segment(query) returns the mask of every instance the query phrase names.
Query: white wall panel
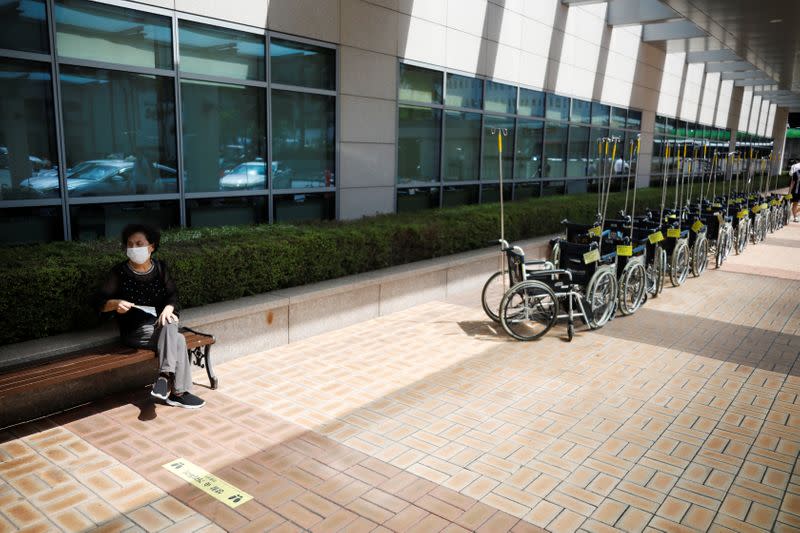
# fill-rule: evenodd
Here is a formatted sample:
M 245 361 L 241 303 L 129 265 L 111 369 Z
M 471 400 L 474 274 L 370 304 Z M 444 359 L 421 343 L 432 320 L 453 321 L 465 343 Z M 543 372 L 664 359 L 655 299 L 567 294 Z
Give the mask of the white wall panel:
M 685 61 L 685 53 L 682 52 L 666 53 L 664 62 L 663 73 L 659 93 L 659 98 L 657 110 L 658 114 L 673 116 L 677 115 L 680 92 L 683 79 L 683 73 Z
M 717 110 L 715 115 L 714 124 L 716 127 L 723 128 L 727 127 L 734 83 L 732 80 L 723 80 L 720 82 L 719 95 L 717 105 Z
M 720 73 L 705 73 L 705 84 L 703 92 L 698 121 L 703 124 L 708 125 L 713 125 L 714 121 L 715 113 L 719 95 L 720 81 Z
M 751 112 L 751 106 L 753 99 L 753 92 L 752 88 L 748 87 L 743 90 L 737 131 L 747 131 Z
M 687 121 L 696 122 L 698 115 L 701 93 L 701 87 L 703 79 L 704 69 L 704 64 L 698 63 L 693 64 L 689 64 L 686 70 L 686 75 L 684 80 L 682 100 L 680 110 L 680 118 Z

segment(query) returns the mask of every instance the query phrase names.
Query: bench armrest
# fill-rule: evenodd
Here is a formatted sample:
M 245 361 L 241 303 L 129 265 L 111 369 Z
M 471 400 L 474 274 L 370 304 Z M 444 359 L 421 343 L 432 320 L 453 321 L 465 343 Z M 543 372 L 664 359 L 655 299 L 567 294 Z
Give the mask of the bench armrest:
M 207 333 L 198 331 L 193 329 L 186 326 L 181 326 L 180 329 L 181 332 L 187 332 L 202 336 L 211 338 L 212 340 L 212 344 L 215 339 L 214 335 Z

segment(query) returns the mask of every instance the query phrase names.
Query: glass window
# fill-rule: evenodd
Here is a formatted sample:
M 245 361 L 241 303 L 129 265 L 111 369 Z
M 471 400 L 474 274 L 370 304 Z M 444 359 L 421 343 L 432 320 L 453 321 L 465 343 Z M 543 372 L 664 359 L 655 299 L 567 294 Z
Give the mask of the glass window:
M 424 103 L 442 104 L 442 95 L 443 75 L 441 72 L 411 65 L 400 63 L 400 70 L 399 99 Z
M 0 200 L 31 198 L 54 197 L 59 195 L 59 180 L 57 170 L 57 159 L 50 65 L 44 63 L 19 61 L 5 58 L 0 63 Z
M 177 171 L 173 80 L 169 78 L 100 69 L 61 65 L 61 76 L 68 191 L 71 196 L 98 196 L 177 192 Z
M 578 194 L 587 193 L 589 190 L 589 184 L 588 180 L 567 180 L 566 185 L 567 189 L 566 194 Z
M 565 121 L 569 119 L 570 105 L 570 100 L 566 97 L 548 93 L 546 99 L 546 118 Z
M 519 180 L 522 179 L 528 180 L 537 179 L 542 177 L 542 149 L 544 122 L 539 120 L 523 120 L 519 119 L 517 123 L 517 137 L 515 179 Z
M 587 176 L 599 176 L 603 174 L 604 150 L 604 144 L 603 139 L 607 138 L 609 134 L 609 130 L 602 128 L 591 128 L 589 143 L 589 151 Z
M 272 38 L 270 48 L 270 74 L 272 83 L 277 83 L 331 90 L 336 90 L 335 70 L 336 58 L 335 49 L 307 44 L 276 38 Z
M 558 180 L 556 181 L 546 181 L 542 182 L 542 196 L 561 195 L 565 194 L 565 189 L 566 181 L 562 180 Z
M 484 146 L 482 179 L 490 181 L 499 180 L 498 135 L 507 134 L 502 137 L 502 152 L 503 180 L 511 180 L 514 149 L 514 118 L 496 117 L 486 115 L 484 121 L 484 133 L 483 138 Z
M 453 74 L 447 74 L 447 92 L 445 101 L 445 105 L 458 107 L 480 109 L 482 108 L 482 90 L 483 84 L 482 80 Z
M 467 181 L 479 179 L 479 164 L 481 129 L 481 115 L 477 113 L 471 113 L 452 111 L 445 111 L 445 144 L 444 148 L 445 166 L 445 181 Z
M 500 201 L 499 189 L 499 184 L 483 184 L 481 187 L 481 203 L 492 203 Z M 509 184 L 504 183 L 503 187 L 504 193 L 503 199 L 507 202 L 512 200 L 512 184 L 508 183 Z
M 626 125 L 627 123 L 627 128 L 631 129 L 635 129 L 637 130 L 641 128 L 641 119 L 642 115 L 641 111 L 628 110 L 628 115 Z
M 330 192 L 322 193 L 273 195 L 273 214 L 275 222 L 287 223 L 304 221 L 325 220 L 331 220 L 335 218 L 335 193 Z
M 615 107 L 611 107 L 611 117 L 610 126 L 614 128 L 626 128 L 627 113 L 626 109 Z
M 280 189 L 314 187 L 330 187 L 334 185 L 335 159 L 335 97 L 278 90 L 272 90 L 272 152 L 273 189 Z
M 439 199 L 440 193 L 439 187 L 429 187 L 425 188 L 400 188 L 397 192 L 397 213 L 414 212 L 434 208 L 438 208 L 440 203 Z
M 526 89 L 520 89 L 519 102 L 519 114 L 528 116 L 543 117 L 544 113 L 545 93 L 538 91 Z
M 666 119 L 663 117 L 657 115 L 655 119 L 654 126 L 654 134 L 659 135 L 666 133 Z
M 590 127 L 571 126 L 569 133 L 569 141 L 567 171 L 567 176 L 572 177 L 583 177 L 587 175 L 587 168 L 588 154 L 590 147 Z
M 398 183 L 421 182 L 432 182 L 439 181 L 440 171 L 441 110 L 422 107 L 408 106 L 399 106 L 399 112 L 397 177 Z
M 517 201 L 540 196 L 540 183 L 516 183 L 514 189 L 514 199 Z
M 40 207 L 17 207 L 0 209 L 0 245 L 21 244 L 56 241 L 64 239 L 62 214 L 60 206 L 42 206 Z
M 663 166 L 666 146 L 666 139 L 661 137 L 656 136 L 653 140 L 653 145 L 651 163 L 651 173 L 656 174 L 662 174 L 664 170 Z
M 591 108 L 591 102 L 576 99 L 572 99 L 572 104 L 570 116 L 570 122 L 588 123 L 590 122 Z
M 179 67 L 182 72 L 201 74 L 249 80 L 264 80 L 265 52 L 264 37 L 243 32 L 181 20 L 179 24 L 179 46 L 180 58 Z
M 490 81 L 486 81 L 486 92 L 485 111 L 514 114 L 516 111 L 516 87 Z
M 668 135 L 675 135 L 677 128 L 677 123 L 676 119 L 672 118 L 665 118 L 665 133 Z
M 635 132 L 626 132 L 625 141 L 627 153 L 626 154 L 628 163 L 629 163 L 632 175 L 635 175 L 638 161 L 638 153 L 637 149 L 639 140 L 639 134 Z
M 207 192 L 221 190 L 266 189 L 266 139 L 265 92 L 262 88 L 184 80 L 181 83 L 181 91 L 184 161 L 184 170 L 186 178 L 186 192 Z
M 72 230 L 72 236 L 74 240 L 87 241 L 103 238 L 118 240 L 123 228 L 129 223 L 146 223 L 161 229 L 166 229 L 180 226 L 179 210 L 177 201 L 156 201 L 152 202 L 111 203 L 79 205 L 71 205 L 70 210 L 70 222 Z
M 592 118 L 591 122 L 593 126 L 609 126 L 610 106 L 598 103 L 592 103 Z
M 445 186 L 444 191 L 443 199 L 442 203 L 443 207 L 453 207 L 462 205 L 477 204 L 479 197 L 479 189 L 477 185 L 472 186 Z
M 44 0 L 0 0 L 0 18 L 3 24 L 3 30 L 0 34 L 0 49 L 7 49 L 46 53 L 49 53 L 49 45 L 48 30 L 46 20 L 46 4 Z
M 168 17 L 84 0 L 57 0 L 55 6 L 58 55 L 64 57 L 123 64 L 132 66 L 171 69 L 173 65 L 172 54 L 171 22 Z
M 564 177 L 566 168 L 565 162 L 567 149 L 567 138 L 568 126 L 564 124 L 547 123 L 545 135 L 544 156 L 544 171 L 543 173 L 545 177 Z
M 260 224 L 268 222 L 267 198 L 263 196 L 256 197 L 232 197 L 208 199 L 191 199 L 186 201 L 187 226 L 192 227 L 214 227 L 236 225 L 245 225 Z
M 613 161 L 612 171 L 614 175 L 627 175 L 629 167 L 629 147 L 625 137 L 625 132 L 620 130 L 611 130 L 610 133 L 612 140 L 609 146 L 609 156 Z

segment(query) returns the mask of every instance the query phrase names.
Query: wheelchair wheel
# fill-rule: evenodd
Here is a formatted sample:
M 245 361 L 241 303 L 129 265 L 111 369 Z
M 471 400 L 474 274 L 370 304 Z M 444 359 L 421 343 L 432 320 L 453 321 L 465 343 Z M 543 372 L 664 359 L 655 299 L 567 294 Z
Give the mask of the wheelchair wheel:
M 521 341 L 535 340 L 545 334 L 555 323 L 558 313 L 558 301 L 552 289 L 544 283 L 536 280 L 529 280 L 517 284 L 509 289 L 504 295 L 499 308 L 500 312 L 500 321 L 503 328 L 511 337 Z
M 709 246 L 707 237 L 700 235 L 697 239 L 693 248 L 692 261 L 692 273 L 696 278 L 705 271 L 708 263 L 708 252 Z
M 730 256 L 733 250 L 734 242 L 734 231 L 732 226 L 729 224 L 725 226 L 725 231 L 726 235 L 724 252 L 723 257 L 723 262 Z
M 725 251 L 727 246 L 727 242 L 728 235 L 724 228 L 720 230 L 718 238 L 715 247 L 714 255 L 715 257 L 715 268 L 720 268 L 725 260 Z
M 742 220 L 736 228 L 735 249 L 737 255 L 742 254 L 747 244 L 748 226 L 748 222 Z
M 568 341 L 570 342 L 573 340 L 574 336 L 574 326 L 571 322 L 567 327 L 567 331 Z
M 670 271 L 669 271 L 671 283 L 675 287 L 682 285 L 688 275 L 690 267 L 690 251 L 686 242 L 682 240 L 677 243 L 673 252 L 670 263 Z
M 644 303 L 647 293 L 646 289 L 647 285 L 647 273 L 643 264 L 637 261 L 632 261 L 627 264 L 622 273 L 619 285 L 619 305 L 623 315 L 632 315 Z
M 589 282 L 586 293 L 586 299 L 588 304 L 589 326 L 593 329 L 597 329 L 605 325 L 613 316 L 616 310 L 618 290 L 618 285 L 614 269 L 604 268 L 596 271 Z
M 663 291 L 667 268 L 667 251 L 660 247 L 657 247 L 658 253 L 658 261 L 657 265 L 658 269 L 656 273 L 656 291 L 654 297 L 658 296 Z
M 503 278 L 502 273 L 498 271 L 491 275 L 484 285 L 481 296 L 481 300 L 483 308 L 488 317 L 495 322 L 500 322 L 499 311 L 500 303 L 505 292 L 509 287 L 509 279 L 507 271 L 505 274 L 505 281 Z

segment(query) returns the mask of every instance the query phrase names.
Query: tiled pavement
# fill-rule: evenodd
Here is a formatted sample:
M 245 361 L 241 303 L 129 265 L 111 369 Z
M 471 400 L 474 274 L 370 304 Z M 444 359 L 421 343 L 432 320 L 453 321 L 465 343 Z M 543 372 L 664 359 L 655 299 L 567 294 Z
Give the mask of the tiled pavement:
M 800 225 L 791 225 L 724 266 L 650 301 L 634 317 L 618 318 L 598 332 L 581 332 L 571 344 L 564 342 L 562 327 L 535 343 L 511 342 L 484 318 L 475 292 L 428 304 L 220 365 L 220 391 L 199 390 L 209 405 L 194 413 L 151 404 L 143 390 L 0 433 L 0 530 L 135 530 L 418 531 L 509 530 L 664 531 L 703 530 L 727 531 L 800 530 L 800 365 Z M 233 511 L 175 477 L 159 465 L 183 456 L 256 497 Z

